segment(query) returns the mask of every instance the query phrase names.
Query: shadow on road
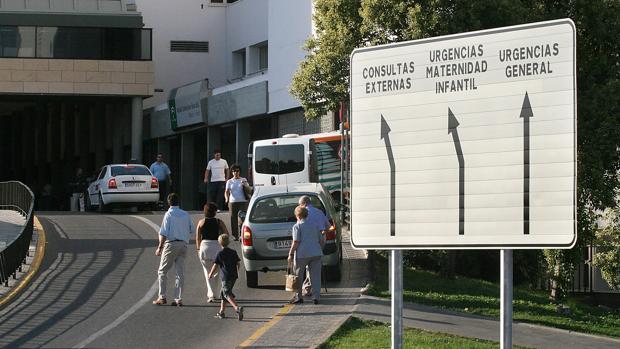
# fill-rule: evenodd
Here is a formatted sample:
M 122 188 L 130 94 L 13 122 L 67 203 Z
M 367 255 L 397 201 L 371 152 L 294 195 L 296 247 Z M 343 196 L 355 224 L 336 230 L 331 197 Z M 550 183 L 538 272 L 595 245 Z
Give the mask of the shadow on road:
M 14 348 L 21 347 L 42 347 L 88 318 L 114 299 L 119 289 L 125 282 L 128 275 L 147 248 L 151 249 L 155 244 L 154 239 L 67 239 L 65 233 L 57 230 L 56 225 L 46 218 L 40 218 L 50 243 L 40 270 L 33 283 L 17 300 L 0 311 L 0 347 Z M 119 231 L 139 237 L 130 227 L 111 218 L 109 224 L 115 224 Z

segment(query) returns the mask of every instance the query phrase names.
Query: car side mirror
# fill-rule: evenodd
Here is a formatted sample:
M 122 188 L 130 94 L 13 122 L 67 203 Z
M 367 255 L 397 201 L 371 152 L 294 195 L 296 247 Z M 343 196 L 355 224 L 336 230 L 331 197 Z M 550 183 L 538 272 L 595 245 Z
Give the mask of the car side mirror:
M 247 211 L 243 211 L 243 210 L 238 212 L 238 217 L 241 222 L 245 221 L 246 215 L 247 213 L 248 212 Z

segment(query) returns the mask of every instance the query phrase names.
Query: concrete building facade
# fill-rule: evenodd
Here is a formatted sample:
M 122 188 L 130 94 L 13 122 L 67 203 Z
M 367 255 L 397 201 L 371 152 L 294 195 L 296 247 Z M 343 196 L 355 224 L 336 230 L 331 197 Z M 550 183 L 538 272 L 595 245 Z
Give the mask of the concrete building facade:
M 247 146 L 254 140 L 276 137 L 289 133 L 307 134 L 334 130 L 337 125 L 332 114 L 311 122 L 306 122 L 300 103 L 289 93 L 292 77 L 305 56 L 304 43 L 313 33 L 312 0 L 186 0 L 181 2 L 161 0 L 1 0 L 0 5 L 0 119 L 5 127 L 0 128 L 0 148 L 9 166 L 0 166 L 0 180 L 19 179 L 30 185 L 38 195 L 46 184 L 52 184 L 60 209 L 66 208 L 67 186 L 79 166 L 90 175 L 105 164 L 135 160 L 149 165 L 160 151 L 173 171 L 173 190 L 180 193 L 184 208 L 200 209 L 205 200 L 204 170 L 215 149 L 219 149 L 229 164 L 238 163 L 247 172 Z
M 299 102 L 289 92 L 292 78 L 306 54 L 302 47 L 313 32 L 312 15 L 312 0 L 186 0 L 182 5 L 162 0 L 138 0 L 137 5 L 143 15 L 146 26 L 153 29 L 153 58 L 155 67 L 155 95 L 145 101 L 145 123 L 148 129 L 145 144 L 145 159 L 152 158 L 161 151 L 176 174 L 174 189 L 179 191 L 186 207 L 200 208 L 205 200 L 203 180 L 204 169 L 214 150 L 219 149 L 229 164 L 238 163 L 246 173 L 248 145 L 251 141 L 281 136 L 288 133 L 308 134 L 334 130 L 336 126 L 333 114 L 311 122 L 306 122 Z M 183 20 L 183 25 L 171 24 L 167 15 L 176 9 Z M 195 45 L 181 52 L 175 49 L 176 41 Z M 177 110 L 175 122 L 171 121 L 171 109 Z
M 44 186 L 51 185 L 58 209 L 66 208 L 67 183 L 79 166 L 89 173 L 106 163 L 127 161 L 130 157 L 141 161 L 143 130 L 142 119 L 143 99 L 154 95 L 154 71 L 151 48 L 151 30 L 144 27 L 141 15 L 136 10 L 135 3 L 124 0 L 96 0 L 64 1 L 60 0 L 30 1 L 4 0 L 0 2 L 0 118 L 4 127 L 0 128 L 0 145 L 5 166 L 0 166 L 0 180 L 17 179 L 29 184 L 38 195 Z

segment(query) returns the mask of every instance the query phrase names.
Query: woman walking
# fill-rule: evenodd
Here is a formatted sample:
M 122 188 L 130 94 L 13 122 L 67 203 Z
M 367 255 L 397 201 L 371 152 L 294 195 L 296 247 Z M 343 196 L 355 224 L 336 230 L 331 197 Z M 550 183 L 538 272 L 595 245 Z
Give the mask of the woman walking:
M 317 226 L 310 222 L 306 221 L 308 214 L 307 208 L 302 206 L 297 206 L 294 212 L 297 222 L 292 229 L 292 236 L 293 242 L 289 251 L 288 260 L 289 264 L 294 262 L 295 273 L 301 279 L 303 275 L 303 271 L 308 267 L 312 289 L 313 304 L 318 304 L 320 299 L 321 277 L 321 258 L 323 254 L 322 249 L 325 242 L 325 238 Z M 302 292 L 302 284 L 300 280 L 298 284 L 295 294 L 289 303 L 294 304 L 303 303 Z
M 240 211 L 247 210 L 248 201 L 246 198 L 245 190 L 249 190 L 249 185 L 246 178 L 240 177 L 241 168 L 237 165 L 230 166 L 233 177 L 226 182 L 225 197 L 226 201 L 228 202 L 231 222 L 231 226 L 232 234 L 235 240 L 239 240 L 238 213 Z
M 219 219 L 215 217 L 218 209 L 216 204 L 209 202 L 204 207 L 205 218 L 201 219 L 198 223 L 196 230 L 196 247 L 206 280 L 207 286 L 207 291 L 208 303 L 214 302 L 216 293 L 215 288 L 218 282 L 208 276 L 213 265 L 217 254 L 221 249 L 218 239 L 220 234 L 229 234 L 225 224 Z

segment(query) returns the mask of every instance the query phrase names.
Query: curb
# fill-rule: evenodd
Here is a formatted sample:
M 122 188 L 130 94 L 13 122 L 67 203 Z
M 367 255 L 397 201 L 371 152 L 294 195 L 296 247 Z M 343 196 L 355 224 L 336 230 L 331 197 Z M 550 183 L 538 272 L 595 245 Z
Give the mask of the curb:
M 46 237 L 45 232 L 40 222 L 36 216 L 32 218 L 34 218 L 34 226 L 37 230 L 39 232 L 37 246 L 35 252 L 35 256 L 32 264 L 28 272 L 19 282 L 13 289 L 0 299 L 0 308 L 2 308 L 6 305 L 18 295 L 30 283 L 34 276 L 38 271 L 42 262 L 45 253 Z
M 250 347 L 254 343 L 265 333 L 272 327 L 277 323 L 288 313 L 295 307 L 291 304 L 286 304 L 288 305 L 283 306 L 277 314 L 268 322 L 255 331 L 252 335 L 239 345 L 238 344 L 237 348 L 246 348 Z

